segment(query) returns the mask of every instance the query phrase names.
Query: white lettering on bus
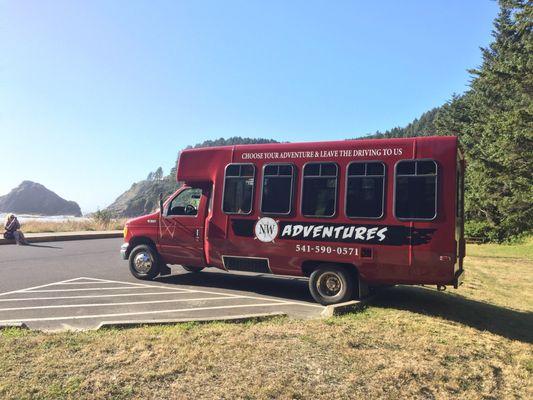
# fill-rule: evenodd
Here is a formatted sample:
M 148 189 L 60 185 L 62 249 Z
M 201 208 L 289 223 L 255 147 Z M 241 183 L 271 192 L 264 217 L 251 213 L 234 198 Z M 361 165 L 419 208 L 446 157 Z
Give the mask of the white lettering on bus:
M 376 227 L 369 228 L 362 226 L 357 227 L 344 225 L 338 226 L 309 225 L 305 226 L 298 224 L 294 225 L 288 224 L 284 226 L 280 238 L 289 237 L 295 238 L 301 235 L 303 239 L 311 237 L 325 239 L 332 238 L 344 240 L 350 239 L 364 241 L 369 241 L 377 238 L 379 242 L 380 242 L 386 239 L 385 233 L 389 230 L 387 227 L 380 228 Z
M 355 228 L 355 227 L 352 226 L 347 229 L 344 230 L 342 237 L 344 239 L 351 237 Z
M 246 152 L 241 154 L 241 160 L 257 160 L 300 159 L 319 159 L 351 158 L 356 158 L 392 156 L 401 156 L 403 153 L 403 148 L 399 147 L 390 148 L 361 149 L 328 150 L 312 151 L 294 151 L 272 152 L 264 152 L 250 153 Z
M 328 226 L 330 227 L 325 227 L 323 228 L 323 232 L 322 237 L 326 238 L 330 238 L 333 234 L 333 226 Z
M 385 228 L 380 229 L 377 233 L 378 238 L 379 236 L 379 241 L 383 241 L 386 238 L 384 234 L 384 233 L 389 229 L 385 227 Z
M 373 239 L 378 229 L 379 228 L 376 227 L 368 229 L 367 233 L 367 237 L 369 241 L 370 240 Z

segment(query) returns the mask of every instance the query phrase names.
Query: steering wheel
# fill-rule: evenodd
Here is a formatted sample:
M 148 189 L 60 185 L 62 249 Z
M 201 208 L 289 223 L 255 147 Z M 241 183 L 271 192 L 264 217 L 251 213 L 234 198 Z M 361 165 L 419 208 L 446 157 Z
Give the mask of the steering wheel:
M 193 205 L 189 204 L 185 206 L 185 214 L 188 215 L 193 215 L 197 213 L 197 209 Z

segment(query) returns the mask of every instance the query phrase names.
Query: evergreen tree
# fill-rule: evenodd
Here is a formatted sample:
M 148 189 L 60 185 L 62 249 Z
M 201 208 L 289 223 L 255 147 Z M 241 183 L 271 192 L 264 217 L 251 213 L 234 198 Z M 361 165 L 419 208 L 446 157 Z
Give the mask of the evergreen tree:
M 162 180 L 163 178 L 163 171 L 162 167 L 160 167 L 154 172 L 153 179 L 156 180 Z
M 495 21 L 494 40 L 490 47 L 482 50 L 483 60 L 481 68 L 470 70 L 473 77 L 470 90 L 463 96 L 454 98 L 442 108 L 436 119 L 437 130 L 442 134 L 459 133 L 467 157 L 466 198 L 467 220 L 471 221 L 468 227 L 471 234 L 492 240 L 501 241 L 532 230 L 533 210 L 532 204 L 533 194 L 532 166 L 533 154 L 533 56 L 532 25 L 533 9 L 529 2 L 521 0 L 500 0 L 501 11 Z

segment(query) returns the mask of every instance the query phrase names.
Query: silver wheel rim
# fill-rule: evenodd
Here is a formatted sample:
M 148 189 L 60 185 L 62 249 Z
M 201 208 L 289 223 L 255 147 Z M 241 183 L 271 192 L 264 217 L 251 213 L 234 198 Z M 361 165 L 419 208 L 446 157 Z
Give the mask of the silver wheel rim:
M 317 281 L 317 290 L 320 295 L 325 298 L 331 298 L 337 296 L 343 289 L 343 284 L 342 280 L 338 274 L 331 272 L 327 272 L 322 274 Z
M 134 263 L 134 267 L 137 272 L 143 274 L 147 274 L 151 269 L 153 265 L 153 259 L 150 253 L 143 251 L 135 255 L 133 265 Z

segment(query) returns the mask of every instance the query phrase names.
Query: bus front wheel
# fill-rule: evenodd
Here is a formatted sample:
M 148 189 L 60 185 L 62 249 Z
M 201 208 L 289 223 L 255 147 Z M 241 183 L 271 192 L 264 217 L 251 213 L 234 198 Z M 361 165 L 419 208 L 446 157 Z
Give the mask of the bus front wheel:
M 323 265 L 315 270 L 311 275 L 309 282 L 309 289 L 312 296 L 317 302 L 323 305 L 329 305 L 350 301 L 353 297 L 355 286 L 355 280 L 353 274 L 346 269 L 335 265 Z
M 142 244 L 135 247 L 131 252 L 129 258 L 129 265 L 130 271 L 136 278 L 144 280 L 151 280 L 157 276 L 160 272 L 160 267 L 158 254 L 151 246 Z

